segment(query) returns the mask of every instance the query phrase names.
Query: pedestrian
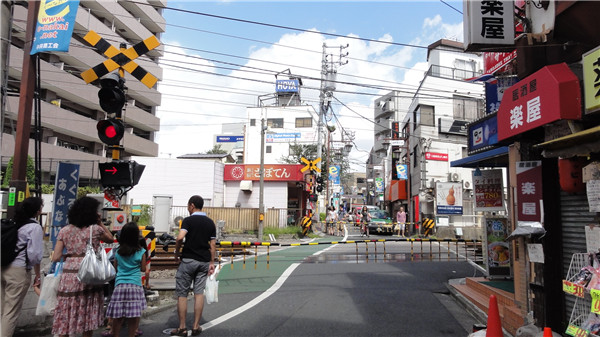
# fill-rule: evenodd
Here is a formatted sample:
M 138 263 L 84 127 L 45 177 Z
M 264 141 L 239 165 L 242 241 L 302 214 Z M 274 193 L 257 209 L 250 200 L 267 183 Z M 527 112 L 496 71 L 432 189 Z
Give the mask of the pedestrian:
M 187 296 L 193 280 L 194 304 L 194 317 L 191 334 L 193 336 L 199 335 L 202 331 L 200 325 L 204 304 L 204 289 L 207 278 L 215 272 L 214 262 L 216 246 L 216 228 L 214 222 L 202 210 L 204 203 L 203 197 L 194 194 L 188 201 L 188 212 L 191 214 L 182 221 L 181 228 L 176 240 L 175 251 L 175 256 L 180 262 L 176 275 L 176 295 L 178 299 L 177 307 L 179 322 L 179 327 L 170 332 L 170 336 L 189 336 L 186 326 Z
M 43 206 L 43 199 L 38 197 L 30 197 L 23 200 L 17 207 L 15 213 L 14 220 L 17 226 L 19 226 L 17 237 L 17 244 L 15 249 L 19 252 L 13 262 L 1 270 L 1 293 L 2 303 L 1 326 L 2 337 L 11 337 L 14 332 L 28 288 L 31 283 L 31 271 L 33 268 L 35 275 L 33 286 L 34 290 L 39 296 L 40 292 L 40 265 L 43 255 L 43 232 L 42 228 L 36 219 L 40 216 Z
M 135 222 L 129 222 L 121 228 L 121 233 L 119 237 L 119 247 L 115 254 L 115 266 L 117 270 L 115 282 L 115 288 L 108 305 L 106 317 L 112 318 L 112 328 L 113 336 L 117 337 L 120 336 L 120 330 L 124 320 L 127 319 L 128 333 L 128 337 L 136 337 L 138 330 L 140 317 L 142 312 L 147 306 L 144 291 L 141 280 L 142 275 L 141 272 L 145 272 L 146 266 L 146 250 L 140 244 L 139 237 L 140 233 L 139 228 Z
M 369 223 L 371 219 L 371 215 L 370 215 L 366 206 L 363 206 L 361 214 L 361 220 L 363 228 L 362 230 L 363 234 L 364 234 L 368 237 L 370 236 L 369 233 Z
M 398 228 L 398 235 L 402 235 L 403 238 L 405 235 L 406 218 L 406 214 L 402 205 L 396 215 L 396 220 Z
M 100 203 L 97 199 L 89 197 L 83 197 L 76 200 L 69 210 L 68 215 L 69 224 L 59 231 L 53 253 L 51 258 L 52 262 L 57 262 L 64 258 L 63 271 L 57 293 L 57 304 L 55 310 L 52 331 L 52 335 L 67 336 L 82 333 L 84 337 L 91 337 L 93 333 L 104 321 L 103 307 L 104 303 L 103 285 L 91 285 L 80 282 L 77 277 L 89 240 L 91 231 L 93 249 L 97 250 L 100 245 L 100 241 L 113 243 L 114 238 L 108 228 L 104 225 L 98 212 Z M 62 254 L 66 248 L 66 255 Z
M 331 206 L 329 206 L 326 218 L 327 231 L 329 235 L 334 235 L 334 229 L 337 219 L 337 214 L 335 210 L 335 207 Z

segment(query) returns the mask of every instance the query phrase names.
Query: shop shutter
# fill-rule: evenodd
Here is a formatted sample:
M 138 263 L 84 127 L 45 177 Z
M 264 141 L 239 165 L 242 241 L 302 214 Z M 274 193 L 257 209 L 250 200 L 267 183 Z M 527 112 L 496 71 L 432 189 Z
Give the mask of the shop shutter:
M 569 194 L 565 192 L 561 192 L 561 211 L 562 233 L 563 259 L 563 278 L 566 277 L 571 261 L 573 253 L 586 253 L 585 225 L 595 223 L 595 213 L 590 213 L 586 193 L 574 194 Z M 566 320 L 568 322 L 575 302 L 575 296 L 564 294 L 565 304 L 565 310 Z

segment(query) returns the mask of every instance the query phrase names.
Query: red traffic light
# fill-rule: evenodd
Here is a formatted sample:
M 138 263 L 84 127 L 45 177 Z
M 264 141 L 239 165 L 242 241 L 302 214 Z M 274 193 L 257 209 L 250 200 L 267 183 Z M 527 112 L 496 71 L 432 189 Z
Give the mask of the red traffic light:
M 101 141 L 106 144 L 111 145 L 119 145 L 122 138 L 124 134 L 124 126 L 122 121 L 118 119 L 111 118 L 111 119 L 102 120 L 97 123 L 98 136 Z

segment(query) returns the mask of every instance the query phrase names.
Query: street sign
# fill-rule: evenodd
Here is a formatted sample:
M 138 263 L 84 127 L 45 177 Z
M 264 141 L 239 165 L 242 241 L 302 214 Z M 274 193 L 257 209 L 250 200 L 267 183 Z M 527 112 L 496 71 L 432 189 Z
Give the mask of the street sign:
M 155 76 L 149 73 L 132 60 L 161 45 L 156 37 L 152 36 L 133 46 L 125 50 L 121 51 L 113 46 L 94 31 L 90 31 L 84 36 L 84 40 L 94 47 L 100 52 L 109 58 L 105 61 L 81 73 L 81 77 L 85 80 L 86 83 L 90 83 L 95 80 L 121 67 L 149 88 L 152 88 L 158 80 Z
M 301 169 L 301 172 L 305 172 L 307 170 L 321 172 L 321 170 L 317 165 L 318 162 L 320 162 L 321 158 L 318 158 L 312 161 L 309 160 L 303 157 L 301 157 L 301 161 L 307 165 Z

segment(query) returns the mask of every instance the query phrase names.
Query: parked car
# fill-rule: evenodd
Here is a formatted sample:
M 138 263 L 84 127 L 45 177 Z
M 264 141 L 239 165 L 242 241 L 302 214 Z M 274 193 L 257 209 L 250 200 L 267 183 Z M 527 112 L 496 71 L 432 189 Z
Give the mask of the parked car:
M 369 230 L 370 234 L 393 234 L 393 226 L 391 218 L 387 212 L 383 210 L 378 209 L 370 209 L 368 210 L 371 217 L 371 221 L 369 224 Z

